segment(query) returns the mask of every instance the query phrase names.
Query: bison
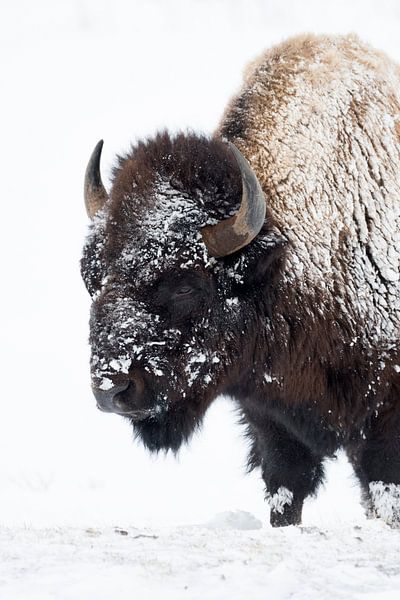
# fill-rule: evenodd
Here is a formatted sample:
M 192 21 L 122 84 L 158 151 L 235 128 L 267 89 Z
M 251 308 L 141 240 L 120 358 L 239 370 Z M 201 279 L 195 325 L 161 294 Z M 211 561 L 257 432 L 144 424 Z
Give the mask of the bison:
M 304 499 L 315 493 L 324 476 L 323 460 L 343 447 L 360 482 L 366 510 L 393 525 L 400 523 L 400 298 L 399 269 L 400 245 L 400 69 L 396 64 L 355 37 L 305 36 L 292 39 L 264 53 L 247 68 L 242 89 L 231 101 L 213 137 L 187 132 L 172 135 L 165 131 L 135 145 L 115 163 L 110 194 L 105 191 L 100 174 L 101 140 L 90 158 L 85 177 L 85 202 L 91 222 L 81 264 L 82 276 L 93 300 L 90 321 L 92 387 L 99 409 L 129 418 L 135 433 L 151 451 L 177 450 L 199 426 L 210 404 L 220 393 L 232 397 L 251 442 L 249 468 L 261 467 L 273 527 L 300 523 Z

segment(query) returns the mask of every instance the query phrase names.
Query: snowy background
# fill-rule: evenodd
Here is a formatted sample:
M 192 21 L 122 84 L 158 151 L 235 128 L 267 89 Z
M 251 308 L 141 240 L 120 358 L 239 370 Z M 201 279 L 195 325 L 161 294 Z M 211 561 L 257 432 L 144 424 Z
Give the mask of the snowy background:
M 2 0 L 0 7 L 0 152 L 2 188 L 1 390 L 0 453 L 0 598 L 37 600 L 84 598 L 216 598 L 333 598 L 398 599 L 400 592 L 400 534 L 379 523 L 366 523 L 360 508 L 358 487 L 343 457 L 328 465 L 329 480 L 317 499 L 306 503 L 303 528 L 271 530 L 258 473 L 245 477 L 246 446 L 228 400 L 218 400 L 208 413 L 202 433 L 175 459 L 169 456 L 151 457 L 132 440 L 130 428 L 121 418 L 97 412 L 90 390 L 87 345 L 89 298 L 80 279 L 78 262 L 87 224 L 82 196 L 83 172 L 94 143 L 104 137 L 103 180 L 107 182 L 114 155 L 126 149 L 132 141 L 162 128 L 213 131 L 231 94 L 239 87 L 244 64 L 265 48 L 293 34 L 303 32 L 354 32 L 400 61 L 400 3 L 395 0 L 117 0 Z

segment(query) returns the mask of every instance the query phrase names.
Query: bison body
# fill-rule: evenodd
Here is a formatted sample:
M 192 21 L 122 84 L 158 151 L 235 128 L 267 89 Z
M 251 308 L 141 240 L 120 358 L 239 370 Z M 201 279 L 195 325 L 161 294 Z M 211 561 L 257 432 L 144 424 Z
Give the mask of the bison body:
M 129 417 L 135 431 L 150 450 L 177 449 L 200 424 L 209 404 L 222 392 L 235 400 L 252 443 L 249 467 L 261 466 L 274 526 L 299 523 L 304 499 L 315 492 L 323 477 L 323 459 L 344 447 L 362 486 L 367 509 L 393 524 L 400 522 L 400 294 L 399 274 L 400 230 L 400 71 L 396 64 L 353 37 L 306 37 L 293 39 L 267 52 L 248 68 L 243 87 L 228 107 L 217 131 L 211 139 L 193 134 L 170 135 L 165 132 L 132 148 L 116 165 L 110 196 L 105 193 L 98 170 L 101 146 L 96 150 L 88 166 L 86 185 L 88 211 L 93 219 L 82 261 L 82 274 L 93 299 L 90 328 L 92 382 L 99 407 Z

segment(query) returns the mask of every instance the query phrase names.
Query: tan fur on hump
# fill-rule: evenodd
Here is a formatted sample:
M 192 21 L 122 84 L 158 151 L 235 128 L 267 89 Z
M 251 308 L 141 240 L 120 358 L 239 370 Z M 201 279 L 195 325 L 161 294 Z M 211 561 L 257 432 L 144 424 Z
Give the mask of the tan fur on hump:
M 310 295 L 315 287 L 326 290 L 327 298 L 346 306 L 349 318 L 361 321 L 367 317 L 375 338 L 397 339 L 399 335 L 400 285 L 399 280 L 400 244 L 400 71 L 398 66 L 385 55 L 359 40 L 357 36 L 326 36 L 302 35 L 291 39 L 265 52 L 246 68 L 243 87 L 228 105 L 216 134 L 235 143 L 251 163 L 265 191 L 268 204 L 283 234 L 291 242 L 286 278 Z

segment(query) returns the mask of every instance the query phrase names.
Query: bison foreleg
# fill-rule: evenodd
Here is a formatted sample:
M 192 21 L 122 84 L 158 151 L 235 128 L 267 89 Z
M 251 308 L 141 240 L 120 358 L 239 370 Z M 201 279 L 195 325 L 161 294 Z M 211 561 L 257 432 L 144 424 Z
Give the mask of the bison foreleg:
M 362 486 L 364 501 L 367 515 L 381 518 L 391 526 L 400 527 L 400 414 L 395 414 L 392 410 L 390 414 L 384 414 L 375 418 L 365 435 L 366 439 L 360 447 L 358 453 L 347 452 Z
M 270 420 L 265 420 L 261 428 L 258 423 L 255 433 L 256 438 L 253 453 L 258 452 L 262 475 L 266 488 L 266 498 L 271 508 L 270 519 L 271 525 L 275 527 L 301 524 L 303 502 L 306 497 L 315 493 L 317 488 L 323 477 L 322 457 L 313 453 L 282 426 Z

